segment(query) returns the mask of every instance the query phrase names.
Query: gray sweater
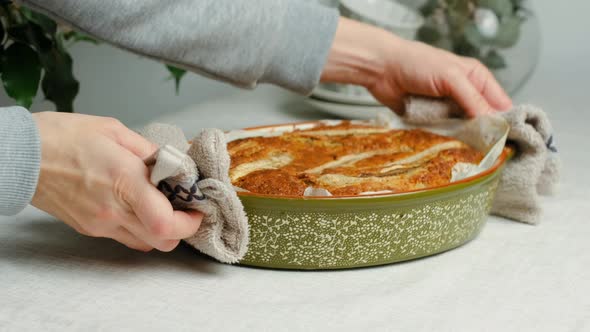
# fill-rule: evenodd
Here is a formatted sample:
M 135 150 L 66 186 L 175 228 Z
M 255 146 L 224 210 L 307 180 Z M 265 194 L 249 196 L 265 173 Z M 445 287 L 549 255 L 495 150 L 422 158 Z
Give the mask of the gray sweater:
M 309 93 L 317 83 L 326 60 L 338 22 L 338 13 L 321 5 L 300 0 L 176 0 L 172 1 L 152 0 L 20 0 L 23 4 L 42 12 L 97 38 L 141 55 L 170 63 L 198 73 L 242 87 L 253 88 L 259 83 L 272 83 L 303 94 Z M 14 215 L 28 205 L 35 191 L 39 173 L 41 154 L 39 135 L 35 124 L 27 110 L 18 107 L 0 108 L 0 215 Z

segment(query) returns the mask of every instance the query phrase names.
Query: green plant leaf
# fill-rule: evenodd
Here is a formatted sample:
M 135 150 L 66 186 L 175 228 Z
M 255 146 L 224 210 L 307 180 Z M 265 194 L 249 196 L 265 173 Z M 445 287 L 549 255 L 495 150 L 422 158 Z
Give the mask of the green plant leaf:
M 9 39 L 11 39 L 14 41 L 26 44 L 30 44 L 29 39 L 27 35 L 28 25 L 24 24 L 18 24 L 20 25 L 15 25 L 7 27 L 7 32 Z
M 75 42 L 87 42 L 95 45 L 99 45 L 100 43 L 98 40 L 86 35 L 78 33 L 76 37 L 75 38 Z
M 432 45 L 439 48 L 452 52 L 453 48 L 453 44 L 450 38 L 446 37 L 443 37 L 434 43 Z
M 1 74 L 8 94 L 16 85 L 10 80 L 5 79 L 12 75 L 24 78 L 27 70 L 30 71 L 31 66 L 35 68 L 35 95 L 39 87 L 39 81 L 41 81 L 41 88 L 46 98 L 55 104 L 58 111 L 73 112 L 73 102 L 79 91 L 79 84 L 72 73 L 72 60 L 63 45 L 63 37 L 55 22 L 48 17 L 24 7 L 10 7 L 12 15 L 7 21 L 6 32 L 11 49 L 15 44 L 26 48 L 30 56 L 35 55 L 33 60 L 20 55 L 10 63 L 8 55 L 1 57 L 0 68 L 10 68 Z M 14 97 L 19 104 L 30 105 L 34 93 L 30 92 L 25 97 Z M 81 35 L 73 35 L 76 39 L 90 41 Z M 25 70 L 17 66 L 26 66 Z M 32 87 L 27 88 L 32 91 Z
M 52 48 L 54 43 L 53 42 L 48 35 L 47 36 L 40 26 L 34 23 L 29 23 L 27 24 L 22 24 L 16 25 L 9 27 L 7 31 L 10 38 L 16 41 L 30 46 L 40 52 L 46 51 Z
M 526 1 L 524 0 L 512 0 L 513 6 L 515 7 L 513 7 L 515 11 L 521 8 L 522 8 L 523 4 Z
M 468 42 L 476 47 L 481 47 L 484 43 L 485 39 L 481 34 L 474 23 L 470 23 L 465 27 L 464 32 L 464 36 L 465 38 Z
M 419 9 L 421 13 L 424 17 L 427 17 L 433 14 L 438 7 L 439 9 L 439 1 L 437 0 L 429 0 Z
M 86 42 L 91 43 L 95 45 L 99 45 L 100 43 L 99 41 L 82 33 L 73 30 L 65 33 L 63 35 L 64 40 L 74 43 L 79 42 Z
M 514 6 L 511 0 L 478 0 L 478 6 L 489 9 L 493 11 L 501 18 L 510 16 L 513 14 Z
M 37 53 L 27 45 L 20 43 L 13 43 L 7 48 L 2 57 L 2 82 L 7 95 L 14 99 L 18 105 L 28 108 L 31 106 L 33 99 L 37 93 L 41 76 L 41 65 Z
M 447 12 L 447 22 L 448 20 L 451 35 L 459 36 L 463 34 L 464 30 L 467 25 L 471 24 L 468 14 L 462 13 L 461 11 L 457 11 L 450 8 Z
M 44 31 L 50 35 L 54 35 L 57 30 L 57 24 L 53 20 L 48 17 L 44 15 L 34 11 L 26 7 L 21 7 L 20 10 L 21 14 L 28 20 L 36 24 L 41 27 Z
M 423 26 L 418 30 L 417 37 L 420 41 L 430 44 L 433 44 L 440 40 L 442 36 L 440 32 L 435 28 L 430 26 Z
M 504 57 L 495 50 L 491 50 L 481 59 L 484 64 L 489 68 L 493 70 L 496 70 L 506 68 L 507 65 L 505 60 Z
M 4 26 L 2 22 L 2 20 L 0 20 L 0 46 L 5 44 L 5 36 L 6 32 Z
M 498 32 L 496 36 L 492 41 L 493 45 L 502 48 L 508 48 L 514 46 L 520 38 L 520 29 L 522 21 L 518 16 L 513 16 L 508 18 L 501 21 L 500 26 Z
M 54 103 L 58 111 L 63 112 L 73 112 L 73 103 L 79 91 L 79 83 L 75 78 L 73 74 L 73 62 L 71 56 L 63 50 L 56 47 L 49 52 L 43 53 L 41 57 L 42 62 L 45 72 L 42 82 L 42 89 L 46 99 Z
M 447 7 L 449 10 L 454 12 L 463 17 L 468 17 L 470 13 L 470 4 L 471 0 L 447 0 Z
M 169 71 L 171 75 L 170 79 L 174 79 L 175 83 L 175 89 L 177 96 L 179 92 L 180 83 L 181 79 L 186 75 L 187 71 L 173 66 L 167 65 L 166 66 L 167 70 Z
M 465 39 L 460 39 L 454 42 L 453 52 L 460 55 L 464 56 L 473 57 L 479 59 L 481 54 L 480 48 L 475 46 Z

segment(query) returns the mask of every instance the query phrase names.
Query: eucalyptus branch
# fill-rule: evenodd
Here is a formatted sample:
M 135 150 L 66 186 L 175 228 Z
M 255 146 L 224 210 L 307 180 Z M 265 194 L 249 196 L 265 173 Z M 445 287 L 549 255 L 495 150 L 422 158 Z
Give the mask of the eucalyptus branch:
M 526 11 L 521 0 L 429 0 L 422 6 L 421 11 L 426 19 L 426 24 L 418 31 L 418 38 L 422 41 L 448 50 L 461 55 L 474 57 L 480 60 L 490 68 L 495 70 L 504 68 L 506 64 L 500 50 L 514 46 L 519 39 L 521 25 L 526 17 L 522 17 L 522 13 Z

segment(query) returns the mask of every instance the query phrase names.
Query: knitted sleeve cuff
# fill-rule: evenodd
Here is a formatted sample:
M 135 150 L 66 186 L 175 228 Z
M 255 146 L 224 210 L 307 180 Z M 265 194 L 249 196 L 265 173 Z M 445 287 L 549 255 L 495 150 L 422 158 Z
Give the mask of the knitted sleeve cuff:
M 0 215 L 15 215 L 24 209 L 30 202 L 35 192 L 39 175 L 41 156 L 41 144 L 37 126 L 30 113 L 22 107 L 0 108 Z

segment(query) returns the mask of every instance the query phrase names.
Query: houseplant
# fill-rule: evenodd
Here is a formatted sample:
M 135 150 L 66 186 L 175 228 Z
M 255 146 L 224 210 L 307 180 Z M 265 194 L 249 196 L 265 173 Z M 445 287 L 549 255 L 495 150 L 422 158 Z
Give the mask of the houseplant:
M 73 72 L 73 60 L 68 51 L 68 47 L 77 42 L 86 42 L 97 43 L 97 41 L 57 23 L 46 16 L 6 0 L 0 0 L 0 79 L 7 95 L 13 99 L 15 103 L 24 107 L 30 107 L 40 88 L 45 98 L 55 104 L 56 110 L 63 112 L 73 112 L 73 102 L 78 94 L 80 85 Z M 167 67 L 176 83 L 177 90 L 180 79 L 184 76 L 186 71 L 168 66 Z

